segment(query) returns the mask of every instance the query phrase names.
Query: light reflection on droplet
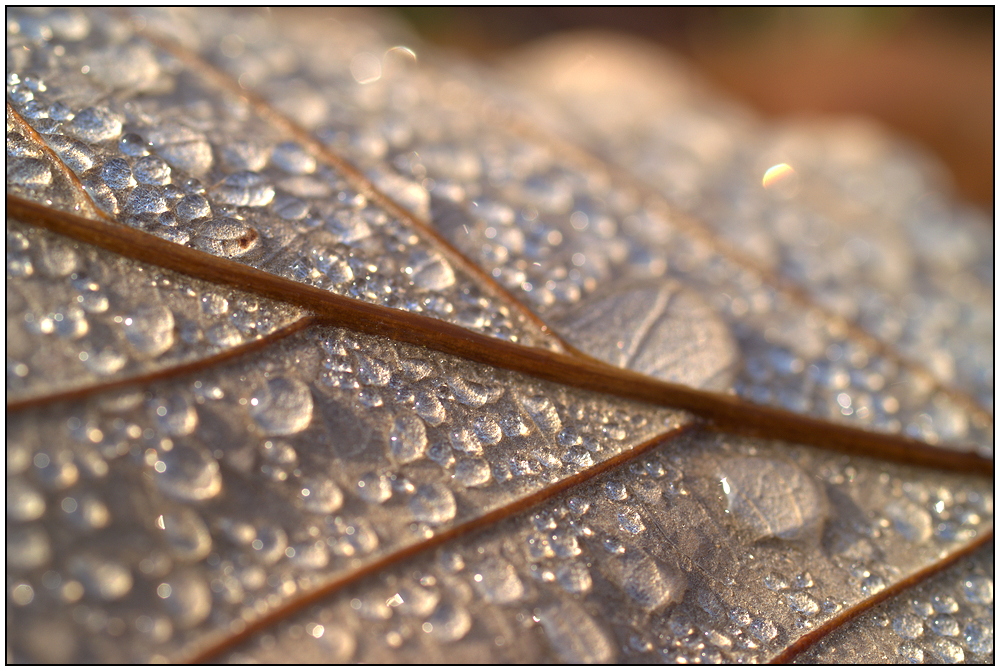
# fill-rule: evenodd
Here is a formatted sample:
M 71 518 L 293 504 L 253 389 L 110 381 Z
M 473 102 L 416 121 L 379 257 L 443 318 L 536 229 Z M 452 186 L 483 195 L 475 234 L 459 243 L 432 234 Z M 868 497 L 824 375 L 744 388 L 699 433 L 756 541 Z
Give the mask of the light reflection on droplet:
M 359 84 L 367 84 L 372 83 L 380 79 L 382 75 L 381 59 L 374 55 L 368 52 L 363 52 L 358 54 L 351 60 L 350 69 L 352 75 Z
M 767 169 L 763 175 L 762 184 L 763 187 L 781 197 L 786 198 L 794 196 L 798 189 L 799 183 L 799 179 L 797 174 L 793 167 L 786 163 L 779 163 Z

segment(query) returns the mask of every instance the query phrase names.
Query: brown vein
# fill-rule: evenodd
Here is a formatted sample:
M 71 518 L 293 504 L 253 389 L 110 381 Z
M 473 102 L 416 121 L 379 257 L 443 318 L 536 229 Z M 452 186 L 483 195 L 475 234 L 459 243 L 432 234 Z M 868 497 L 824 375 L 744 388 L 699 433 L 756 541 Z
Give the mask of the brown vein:
M 495 524 L 523 512 L 572 488 L 596 477 L 666 442 L 677 438 L 698 425 L 693 422 L 665 433 L 624 451 L 588 469 L 575 474 L 525 497 L 434 535 L 429 539 L 393 552 L 368 565 L 339 577 L 320 588 L 268 614 L 236 634 L 197 654 L 191 663 L 202 663 L 221 662 L 216 658 L 248 639 L 254 634 L 275 624 L 353 583 L 421 553 L 434 549 L 451 540 Z
M 828 635 L 876 606 L 948 568 L 994 540 L 994 534 L 992 529 L 983 534 L 974 542 L 956 551 L 935 563 L 925 567 L 891 585 L 881 592 L 845 610 L 801 637 L 791 644 L 781 653 L 769 661 L 773 664 L 790 664 L 800 655 Z
M 961 451 L 938 448 L 905 436 L 884 434 L 804 416 L 776 408 L 755 405 L 734 396 L 693 389 L 655 379 L 588 358 L 503 341 L 426 316 L 357 301 L 161 239 L 141 231 L 55 210 L 18 197 L 7 195 L 8 213 L 62 234 L 158 266 L 227 286 L 253 287 L 257 294 L 307 308 L 322 322 L 393 339 L 570 386 L 693 412 L 708 420 L 715 428 L 734 433 L 807 444 L 837 451 L 941 469 L 993 474 L 993 461 L 975 454 L 973 446 Z
M 313 317 L 306 316 L 271 333 L 207 356 L 190 361 L 139 374 L 113 379 L 75 388 L 8 401 L 5 408 L 8 413 L 57 402 L 85 398 L 95 393 L 145 384 L 189 373 L 197 372 L 215 364 L 225 362 L 246 354 L 260 350 L 271 344 L 301 331 L 313 324 Z
M 423 221 L 380 190 L 358 169 L 313 137 L 309 131 L 275 108 L 263 97 L 244 88 L 237 80 L 208 62 L 200 55 L 167 38 L 153 33 L 138 26 L 136 32 L 155 46 L 171 54 L 200 76 L 212 84 L 247 101 L 259 117 L 292 138 L 320 160 L 340 172 L 354 189 L 429 240 L 449 261 L 473 277 L 489 292 L 522 315 L 527 323 L 539 330 L 543 336 L 565 351 L 575 353 L 579 352 L 567 343 L 530 309 L 478 265 L 463 254 L 434 227 Z

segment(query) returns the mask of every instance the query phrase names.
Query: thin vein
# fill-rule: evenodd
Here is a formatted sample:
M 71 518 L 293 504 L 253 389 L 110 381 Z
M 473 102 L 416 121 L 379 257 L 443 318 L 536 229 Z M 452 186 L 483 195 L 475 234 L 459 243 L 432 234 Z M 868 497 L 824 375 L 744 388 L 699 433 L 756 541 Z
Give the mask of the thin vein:
M 867 612 L 880 604 L 948 568 L 994 540 L 994 533 L 992 527 L 974 541 L 950 554 L 937 562 L 925 567 L 889 586 L 881 592 L 845 610 L 798 639 L 769 662 L 773 664 L 790 664 L 801 654 L 824 638 L 837 630 L 842 626 Z
M 179 364 L 164 367 L 157 370 L 69 389 L 7 401 L 6 412 L 11 413 L 58 402 L 84 399 L 93 394 L 118 389 L 129 388 L 204 370 L 209 367 L 262 349 L 303 330 L 314 323 L 313 316 L 305 316 L 268 334 L 213 354 Z
M 360 193 L 418 232 L 429 241 L 452 263 L 473 277 L 490 293 L 518 312 L 556 346 L 573 354 L 581 353 L 565 341 L 543 320 L 506 288 L 458 249 L 435 228 L 376 187 L 362 172 L 317 139 L 306 129 L 274 107 L 266 98 L 246 89 L 234 78 L 205 60 L 201 55 L 168 38 L 139 27 L 135 31 L 155 46 L 168 52 L 179 59 L 200 76 L 230 93 L 246 100 L 258 116 L 293 138 L 321 161 L 334 168 Z
M 342 576 L 269 614 L 250 625 L 242 632 L 224 640 L 198 654 L 188 662 L 195 663 L 220 662 L 217 658 L 257 633 L 276 624 L 361 579 L 389 568 L 405 560 L 438 547 L 449 541 L 488 527 L 493 526 L 590 480 L 668 441 L 676 439 L 696 427 L 698 422 L 689 422 L 624 451 L 596 465 L 522 498 L 437 534 L 431 538 L 391 553 L 377 561 Z
M 735 396 L 694 389 L 666 382 L 591 359 L 501 340 L 429 317 L 347 298 L 203 252 L 166 241 L 145 232 L 60 211 L 7 194 L 8 213 L 51 230 L 151 264 L 224 285 L 253 288 L 257 294 L 310 309 L 318 321 L 400 341 L 574 387 L 673 408 L 688 410 L 708 420 L 712 427 L 732 433 L 775 439 L 899 462 L 965 472 L 993 474 L 993 461 L 978 455 L 970 445 L 961 451 L 936 447 L 905 436 L 885 434 L 805 416 L 777 408 L 752 404 Z

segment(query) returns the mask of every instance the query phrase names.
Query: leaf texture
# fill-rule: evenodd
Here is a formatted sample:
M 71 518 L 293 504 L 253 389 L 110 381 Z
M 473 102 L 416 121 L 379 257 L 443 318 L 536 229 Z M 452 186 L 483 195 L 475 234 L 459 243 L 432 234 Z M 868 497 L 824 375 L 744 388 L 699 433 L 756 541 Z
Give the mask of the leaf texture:
M 384 19 L 324 20 L 321 32 L 295 15 L 222 11 L 8 10 L 7 143 L 7 217 L 8 420 L 8 657 L 17 662 L 249 661 L 761 662 L 805 652 L 803 661 L 987 661 L 992 659 L 992 480 L 714 431 L 694 415 L 638 393 L 616 395 L 549 365 L 554 357 L 602 372 L 595 359 L 670 383 L 739 395 L 730 402 L 753 421 L 755 402 L 874 432 L 875 445 L 898 433 L 964 455 L 992 455 L 992 259 L 980 245 L 980 222 L 939 193 L 909 155 L 878 134 L 850 127 L 767 128 L 702 93 L 680 73 L 626 106 L 640 73 L 667 67 L 624 46 L 587 42 L 599 58 L 590 75 L 564 77 L 580 43 L 551 46 L 508 87 L 493 74 L 434 55 Z M 776 192 L 746 182 L 782 159 L 799 167 L 799 182 Z M 342 299 L 376 306 L 345 328 L 333 326 Z M 67 215 L 31 216 L 26 200 L 85 218 L 90 228 L 73 228 Z M 121 243 L 155 246 L 156 237 L 184 251 L 157 258 Z M 214 265 L 253 279 L 244 287 L 206 270 Z M 982 547 L 937 576 L 940 566 Z M 613 70 L 623 52 L 632 70 Z

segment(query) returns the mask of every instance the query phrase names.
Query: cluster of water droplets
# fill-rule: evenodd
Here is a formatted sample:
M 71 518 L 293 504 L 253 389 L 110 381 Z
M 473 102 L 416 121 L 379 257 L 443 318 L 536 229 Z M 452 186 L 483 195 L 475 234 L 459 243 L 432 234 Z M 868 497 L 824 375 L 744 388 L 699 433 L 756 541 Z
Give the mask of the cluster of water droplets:
M 21 29 L 21 23 L 48 19 L 28 13 L 17 13 L 8 24 L 8 34 L 20 56 L 8 64 L 7 86 L 10 102 L 78 177 L 97 206 L 116 220 L 174 242 L 245 263 L 294 280 L 357 299 L 435 317 L 507 340 L 555 346 L 516 309 L 503 304 L 418 231 L 363 194 L 339 172 L 263 119 L 244 100 L 223 91 L 173 57 L 135 36 L 129 24 L 109 14 L 94 26 L 81 14 L 84 28 L 71 36 L 37 36 Z M 37 158 L 21 158 L 16 172 L 28 183 L 45 177 L 29 175 Z
M 193 654 L 223 631 L 235 631 L 304 592 L 463 521 L 476 518 L 608 459 L 686 421 L 684 414 L 605 399 L 446 357 L 430 357 L 421 349 L 340 330 L 310 329 L 261 354 L 191 376 L 132 390 L 100 394 L 81 402 L 24 411 L 12 420 L 8 454 L 8 574 L 18 590 L 14 601 L 26 616 L 14 637 L 16 659 L 134 661 Z M 51 627 L 62 626 L 64 647 L 41 651 L 32 643 Z
M 992 551 L 984 548 L 934 577 L 897 595 L 821 641 L 804 653 L 798 660 L 803 663 L 823 663 L 841 658 L 845 652 L 853 654 L 859 663 L 926 664 L 992 663 L 994 658 L 994 588 Z
M 225 23 L 211 22 L 200 27 L 205 55 L 236 77 L 248 76 L 274 104 L 288 104 L 291 96 L 298 96 L 301 122 L 322 140 L 367 170 L 372 179 L 403 202 L 409 197 L 455 245 L 572 339 L 574 330 L 560 320 L 580 310 L 614 278 L 674 278 L 706 297 L 732 331 L 746 363 L 736 383 L 736 392 L 751 400 L 888 432 L 903 432 L 931 443 L 974 444 L 989 453 L 989 418 L 936 387 L 959 382 L 987 401 L 992 395 L 992 362 L 981 316 L 989 313 L 980 303 L 966 307 L 930 287 L 890 278 L 942 319 L 926 319 L 922 310 L 911 310 L 902 350 L 925 364 L 935 377 L 912 372 L 816 309 L 809 309 L 754 269 L 731 257 L 671 212 L 601 166 L 529 133 L 513 132 L 509 123 L 523 99 L 459 67 L 438 68 L 406 56 L 386 39 L 348 23 L 329 24 L 343 39 L 294 43 L 249 14 Z M 922 224 L 888 242 L 852 239 L 828 244 L 870 249 L 862 271 L 822 270 L 816 282 L 793 273 L 789 278 L 816 292 L 818 302 L 892 342 L 903 336 L 868 323 L 874 316 L 887 314 L 878 275 L 892 272 L 877 259 L 895 254 L 934 257 Z M 734 152 L 725 125 L 710 115 L 718 114 L 736 129 L 746 125 L 739 113 L 705 112 L 687 110 L 690 147 L 666 154 L 681 163 L 702 160 L 727 166 L 725 156 Z M 808 270 L 820 267 L 811 260 L 838 258 L 818 237 L 795 233 L 780 239 L 792 265 Z M 725 215 L 744 234 L 767 240 L 772 221 L 784 221 L 780 203 L 763 212 Z M 856 177 L 878 169 L 880 158 L 852 163 L 847 156 L 839 169 Z M 739 206 L 749 185 L 705 200 Z M 842 308 L 843 296 L 863 292 L 866 310 Z M 357 59 L 380 63 L 377 75 L 358 77 Z M 564 115 L 536 103 L 530 110 L 540 118 L 564 119 Z M 909 182 L 918 181 L 919 169 L 905 167 L 898 157 L 891 160 Z M 844 283 L 826 291 L 832 273 L 843 271 Z M 241 50 L 222 49 L 222 37 L 240 42 Z M 756 199 L 771 202 L 775 196 L 758 185 Z M 975 348 L 948 344 L 966 340 L 978 333 Z M 619 357 L 598 347 L 595 353 L 612 361 Z M 962 235 L 973 240 L 975 227 L 964 226 Z M 762 133 L 761 143 L 784 144 Z M 935 271 L 929 283 L 938 286 L 942 273 Z M 269 64 L 282 54 L 281 69 Z M 591 337 L 575 343 L 587 349 Z M 294 72 L 296 85 L 288 84 L 289 72 Z M 837 211 L 830 222 L 848 216 Z M 962 241 L 962 251 L 976 247 Z
M 751 441 L 699 436 L 678 439 L 496 526 L 453 541 L 352 586 L 241 645 L 230 660 L 272 662 L 293 648 L 307 660 L 323 658 L 326 632 L 337 631 L 339 661 L 391 663 L 406 659 L 441 660 L 556 661 L 566 663 L 650 662 L 707 663 L 767 661 L 801 635 L 921 566 L 958 541 L 899 533 L 876 521 L 890 497 L 872 491 L 876 482 L 890 490 L 921 488 L 923 481 L 904 469 L 828 456 L 816 451 Z M 951 493 L 953 509 L 973 509 L 988 517 L 991 504 L 974 483 L 958 476 L 941 485 L 938 494 Z M 870 579 L 878 571 L 886 576 L 880 587 L 860 576 L 863 563 Z M 979 577 L 967 583 L 985 595 Z
M 16 398 L 63 391 L 84 385 L 149 372 L 207 357 L 269 334 L 302 316 L 299 310 L 168 272 L 8 219 L 7 226 L 7 367 L 8 393 Z

